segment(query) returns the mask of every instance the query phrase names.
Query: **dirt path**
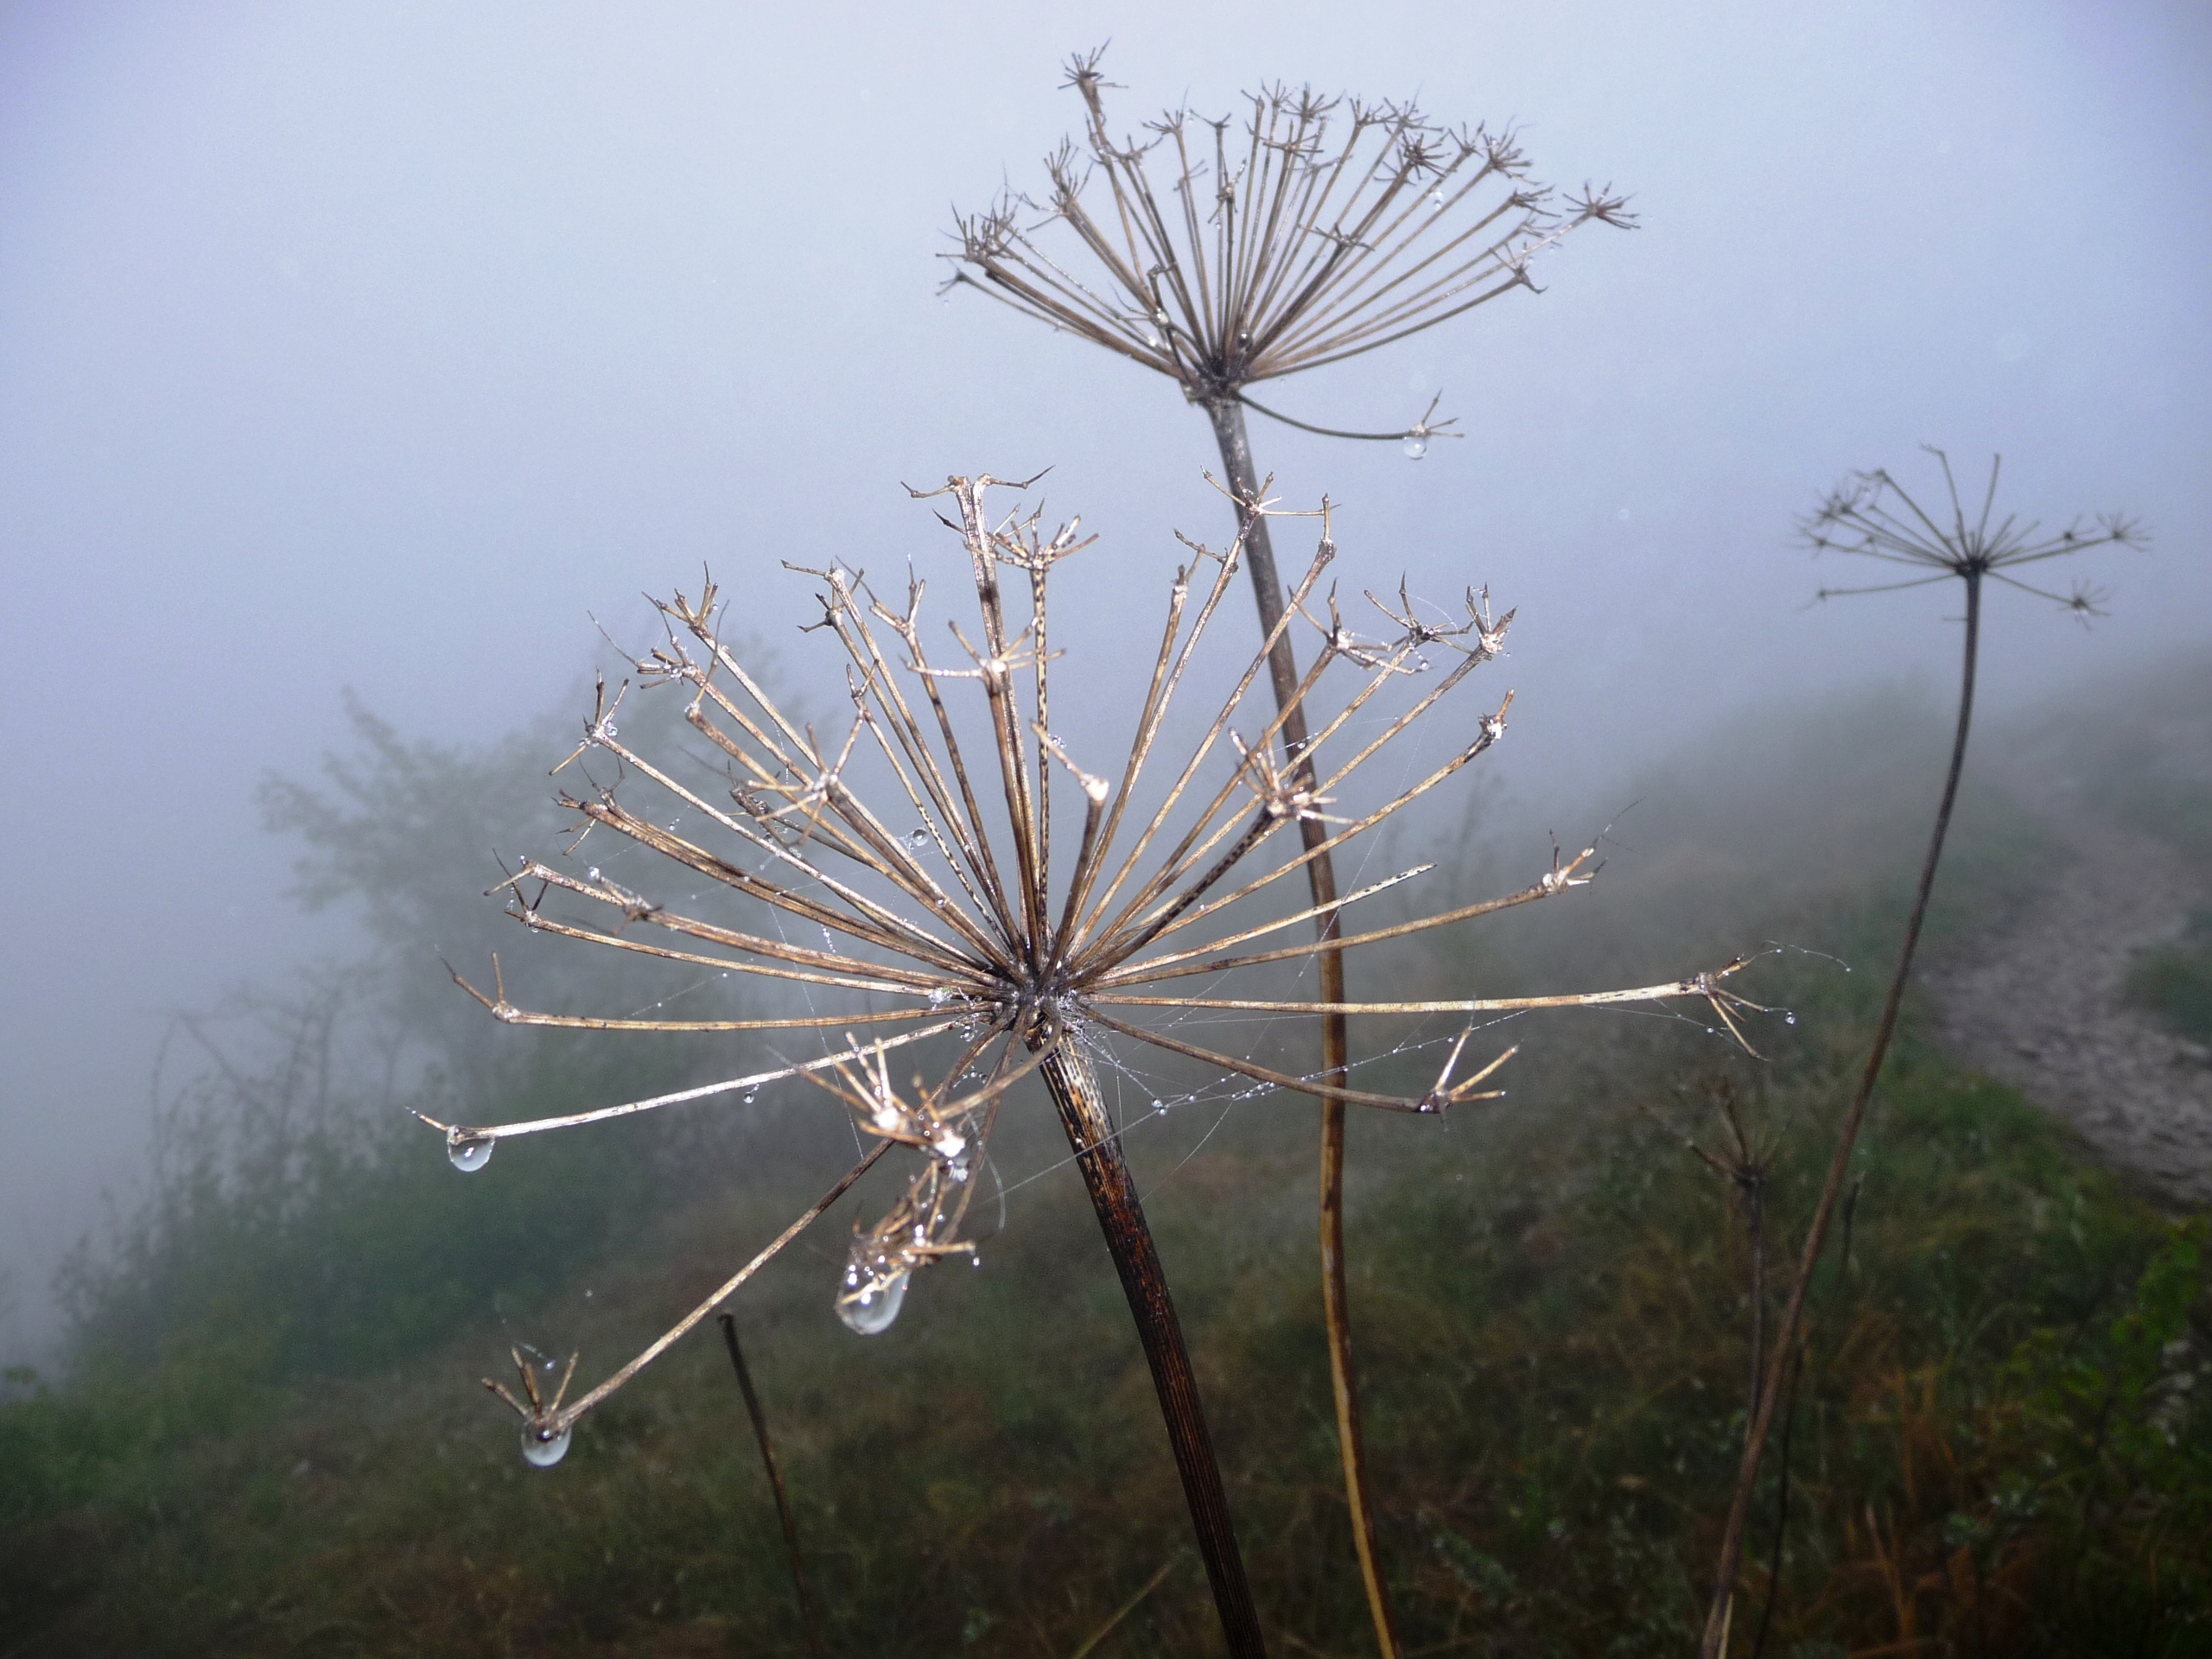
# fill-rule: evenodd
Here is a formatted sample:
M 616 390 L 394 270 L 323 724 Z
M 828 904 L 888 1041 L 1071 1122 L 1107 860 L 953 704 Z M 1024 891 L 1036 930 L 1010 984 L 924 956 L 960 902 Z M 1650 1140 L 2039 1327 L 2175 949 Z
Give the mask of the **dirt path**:
M 2081 797 L 2059 797 L 2037 804 L 2074 855 L 2054 889 L 2033 903 L 2007 930 L 1931 963 L 1926 984 L 1937 1004 L 1941 1039 L 1961 1059 L 2022 1090 L 2030 1099 L 2074 1126 L 2098 1154 L 2169 1207 L 2212 1205 L 2212 1052 L 2171 1034 L 2121 998 L 2122 982 L 2139 950 L 2178 936 L 2190 911 L 2212 900 L 2212 887 L 2167 844 L 2115 824 Z

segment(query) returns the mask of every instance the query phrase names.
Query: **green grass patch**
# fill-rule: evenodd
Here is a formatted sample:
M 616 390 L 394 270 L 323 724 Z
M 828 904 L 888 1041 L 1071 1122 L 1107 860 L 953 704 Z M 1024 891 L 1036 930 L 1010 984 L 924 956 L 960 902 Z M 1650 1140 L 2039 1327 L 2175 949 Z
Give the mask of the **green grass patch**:
M 2201 910 L 2191 915 L 2183 935 L 2177 940 L 2145 950 L 2132 966 L 2126 982 L 2126 992 L 2133 1001 L 2154 1014 L 2177 1033 L 2201 1043 L 2212 1043 L 2212 910 Z
M 1633 1050 L 1615 1054 L 1605 1109 L 1541 1087 L 1487 1118 L 1360 1126 L 1353 1286 L 1382 1534 L 1412 1646 L 1551 1654 L 1679 1652 L 1691 1637 L 1740 1432 L 1748 1342 L 1745 1212 L 1680 1141 L 1713 1129 L 1707 1098 L 1723 1076 L 1773 1153 L 1770 1213 L 1802 1214 L 1864 1014 L 1858 986 L 1808 967 L 1773 1061 L 1709 1060 L 1688 1092 Z M 2015 1096 L 1906 1044 L 1859 1155 L 1848 1267 L 1834 1251 L 1819 1284 L 1790 1446 L 1792 1527 L 1778 1572 L 1769 1557 L 1778 1475 L 1763 1491 L 1745 1583 L 1751 1609 L 1775 1592 L 1773 1653 L 1931 1641 L 1960 1653 L 2202 1652 L 2212 1572 L 2212 1420 L 2192 1406 L 2208 1354 L 2202 1227 L 2173 1228 L 2136 1204 Z M 798 1651 L 775 1521 L 726 1362 L 707 1332 L 589 1421 L 558 1469 L 532 1471 L 474 1380 L 503 1357 L 491 1332 L 420 1354 L 398 1370 L 226 1392 L 224 1378 L 268 1374 L 257 1354 L 193 1351 L 0 1408 L 0 1452 L 13 1503 L 0 1617 L 52 1653 Z M 1204 1653 L 1216 1638 L 1141 1360 L 1077 1182 L 1065 1171 L 1029 1189 L 978 1270 L 947 1265 L 918 1281 L 901 1322 L 880 1339 L 851 1338 L 829 1313 L 835 1244 L 780 1262 L 740 1309 L 837 1651 L 874 1655 L 1069 1653 L 1165 1564 L 1171 1572 L 1103 1652 Z M 1187 1164 L 1185 1142 L 1140 1149 L 1164 1251 L 1202 1368 L 1262 1605 L 1294 1650 L 1356 1651 L 1365 1617 L 1348 1560 L 1306 1211 L 1310 1130 L 1296 1103 L 1244 1104 Z M 792 1208 L 797 1184 L 688 1212 L 512 1319 L 539 1346 L 582 1345 L 588 1373 L 630 1351 Z
M 677 1122 L 507 1146 L 482 1175 L 456 1175 L 428 1132 L 182 1145 L 152 1205 L 80 1281 L 80 1362 L 62 1385 L 12 1374 L 0 1412 L 0 1654 L 801 1652 L 776 1519 L 725 1357 L 708 1327 L 588 1420 L 558 1468 L 525 1467 L 512 1420 L 478 1387 L 518 1339 L 602 1376 L 780 1228 L 850 1157 L 795 1111 L 737 1143 Z M 1507 1099 L 1448 1119 L 1355 1119 L 1348 1249 L 1374 1495 L 1410 1652 L 1677 1655 L 1693 1645 L 1742 1433 L 1751 1325 L 1749 1207 L 1683 1144 L 1719 1145 L 1726 1100 L 1763 1156 L 1768 1282 L 1778 1297 L 1881 995 L 1923 822 L 1887 754 L 1752 824 L 1706 771 L 1686 765 L 1655 802 L 1643 868 L 1485 938 L 1482 958 L 1404 954 L 1406 976 L 1633 984 L 1780 939 L 1743 984 L 1776 1007 L 1752 1060 L 1694 1020 L 1625 1013 L 1521 1021 Z M 1765 1653 L 2195 1654 L 2212 1651 L 2212 1326 L 2204 1227 L 2153 1214 L 2015 1094 L 1944 1061 L 1910 1010 L 1852 1169 L 1853 1199 L 1815 1282 L 1796 1403 L 1753 1510 L 1738 1646 L 1770 1620 Z M 975 1268 L 948 1263 L 922 1276 L 890 1332 L 856 1338 L 830 1311 L 849 1205 L 747 1287 L 737 1311 L 790 1484 L 835 1653 L 1071 1655 L 1166 1567 L 1097 1658 L 1216 1652 L 1218 1634 L 1142 1360 L 1096 1224 L 1039 1101 L 1014 1104 L 995 1152 L 1022 1185 Z M 1260 1604 L 1281 1652 L 1348 1654 L 1370 1649 L 1339 1483 L 1313 1240 L 1313 1107 L 1275 1096 L 1175 1113 L 1128 1145 L 1203 1381 Z M 1967 940 L 2050 879 L 2050 845 L 2002 795 L 1971 789 L 1935 931 Z M 473 1086 L 543 1110 L 658 1087 L 627 1047 L 540 1046 L 531 1066 L 482 1061 Z M 1841 710 L 1822 741 L 1846 759 L 1908 722 Z M 1363 1074 L 1418 1085 L 1427 1052 Z

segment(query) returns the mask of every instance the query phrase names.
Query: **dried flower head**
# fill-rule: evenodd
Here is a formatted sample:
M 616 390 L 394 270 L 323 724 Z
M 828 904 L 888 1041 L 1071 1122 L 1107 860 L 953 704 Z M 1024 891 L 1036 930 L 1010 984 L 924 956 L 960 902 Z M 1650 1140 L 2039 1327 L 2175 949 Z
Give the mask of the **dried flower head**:
M 1585 224 L 1634 225 L 1624 200 L 1599 188 L 1565 196 L 1529 178 L 1529 164 L 1512 130 L 1438 125 L 1411 103 L 1370 102 L 1276 86 L 1248 93 L 1242 119 L 1173 110 L 1116 143 L 1109 129 L 1097 51 L 1071 60 L 1067 79 L 1086 105 L 1083 143 L 1066 141 L 1045 161 L 1050 187 L 1043 200 L 1009 190 L 987 211 L 956 219 L 955 285 L 969 284 L 1055 327 L 1081 335 L 1178 381 L 1193 402 L 1238 401 L 1248 385 L 1352 357 L 1427 328 L 1517 288 L 1534 288 L 1531 262 Z M 1402 434 L 1332 434 L 1347 436 L 1403 436 L 1410 451 L 1453 423 L 1432 423 L 1430 413 Z
M 2069 594 L 2058 594 L 2009 574 L 2019 567 L 2105 545 L 2145 546 L 2149 541 L 2139 521 L 2115 513 L 2073 521 L 2055 534 L 2012 513 L 1992 524 L 2002 456 L 1993 456 L 1983 503 L 1975 519 L 1968 522 L 1946 452 L 1923 444 L 1941 467 L 1948 497 L 1948 516 L 1928 512 L 1885 469 L 1856 473 L 1825 496 L 1815 511 L 1799 521 L 1800 537 L 1816 552 L 1840 551 L 1920 568 L 1931 573 L 1884 584 L 1821 589 L 1819 598 L 1910 588 L 1958 577 L 1977 583 L 1984 575 L 2059 604 L 2082 620 L 2103 614 L 2110 590 L 2077 583 Z
M 1305 620 L 1319 644 L 1287 709 L 1258 690 L 1274 639 L 1262 641 L 1186 753 L 1165 763 L 1162 734 L 1243 554 L 1197 547 L 1167 586 L 1166 616 L 1126 753 L 1108 775 L 1085 770 L 1052 727 L 1052 569 L 1088 543 L 1072 523 L 1047 536 L 1037 514 L 989 517 L 984 477 L 949 480 L 975 610 L 948 630 L 956 654 L 940 660 L 925 626 L 925 582 L 912 575 L 894 601 L 842 563 L 817 569 L 817 620 L 846 656 L 851 722 L 832 741 L 786 715 L 728 639 L 715 587 L 659 604 L 665 639 L 632 664 L 641 689 L 680 687 L 715 764 L 657 758 L 631 746 L 613 718 L 631 683 L 599 696 L 577 751 L 615 760 L 615 781 L 562 797 L 587 835 L 604 830 L 656 856 L 673 885 L 706 884 L 744 914 L 716 918 L 563 861 L 529 860 L 505 883 L 512 915 L 535 932 L 801 988 L 838 1010 L 717 1020 L 615 1018 L 527 1010 L 455 976 L 496 1018 L 512 1024 L 598 1030 L 765 1033 L 823 1044 L 823 1052 L 700 1087 L 559 1117 L 485 1126 L 437 1124 L 462 1167 L 480 1167 L 497 1141 L 804 1077 L 821 1086 L 874 1147 L 822 1200 L 639 1358 L 573 1402 L 502 1394 L 524 1419 L 526 1442 L 546 1446 L 731 1294 L 894 1146 L 918 1160 L 902 1193 L 880 1221 L 855 1230 L 836 1306 L 862 1333 L 890 1325 L 916 1272 L 973 1246 L 958 1236 L 1000 1110 L 1014 1084 L 1040 1072 L 1097 1196 L 1122 1166 L 1093 1067 L 1129 1045 L 1149 1046 L 1255 1084 L 1390 1111 L 1431 1115 L 1500 1093 L 1488 1084 L 1511 1049 L 1461 1068 L 1483 1020 L 1526 1008 L 1701 998 L 1731 1029 L 1748 1005 L 1726 988 L 1742 962 L 1670 983 L 1579 995 L 1336 1002 L 1235 995 L 1239 976 L 1408 936 L 1567 892 L 1587 881 L 1586 849 L 1514 893 L 1332 938 L 1297 938 L 1325 908 L 1274 903 L 1316 853 L 1292 826 L 1319 823 L 1325 849 L 1361 838 L 1455 778 L 1503 737 L 1513 696 L 1455 717 L 1445 703 L 1499 653 L 1512 620 L 1470 588 L 1461 621 L 1417 617 L 1402 586 L 1379 636 L 1357 635 L 1319 585 L 1335 553 L 1326 529 L 1274 632 Z M 1410 1096 L 1282 1068 L 1219 1019 L 1329 1013 L 1360 1017 L 1454 1015 L 1462 1025 L 1431 1085 Z M 1423 722 L 1461 723 L 1440 759 L 1370 805 L 1349 804 L 1364 768 Z M 1332 739 L 1357 744 L 1334 767 L 1281 764 L 1273 753 L 1293 710 L 1311 722 L 1306 756 Z M 1366 886 L 1325 907 L 1333 913 L 1419 877 L 1426 863 Z M 641 786 L 664 807 L 649 813 L 632 797 Z M 1451 664 L 1424 677 L 1429 652 Z

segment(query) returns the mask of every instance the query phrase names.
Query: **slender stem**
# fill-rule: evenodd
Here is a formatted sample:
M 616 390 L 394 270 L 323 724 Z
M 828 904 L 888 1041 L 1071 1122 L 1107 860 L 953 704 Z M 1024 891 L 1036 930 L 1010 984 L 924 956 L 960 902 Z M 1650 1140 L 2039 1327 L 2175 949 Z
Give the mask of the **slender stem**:
M 1746 1422 L 1747 1435 L 1757 1414 L 1764 1373 L 1766 1302 L 1764 1185 L 1764 1168 L 1753 1166 L 1748 1183 L 1751 1260 L 1751 1319 L 1749 1392 Z
M 1769 1583 L 1753 1643 L 1751 1659 L 1763 1659 L 1778 1591 L 1789 1514 L 1791 1479 L 1791 1452 L 1798 1386 L 1802 1376 L 1806 1344 L 1802 1338 L 1790 1369 L 1783 1408 L 1783 1420 L 1779 1453 L 1780 1464 L 1777 1514 L 1770 1553 Z
M 1145 1351 L 1229 1650 L 1235 1659 L 1264 1659 L 1266 1649 L 1194 1374 L 1160 1262 L 1101 1090 L 1087 1058 L 1064 1042 L 1054 1048 L 1040 1068 L 1085 1180 Z
M 1351 1335 L 1343 1242 L 1343 1185 L 1345 1113 L 1343 1101 L 1322 1097 L 1318 1221 L 1326 1338 L 1344 1485 L 1357 1554 L 1382 1659 L 1396 1659 L 1398 1646 L 1394 1616 L 1380 1562 L 1366 1476 Z M 1238 512 L 1245 556 L 1256 599 L 1262 638 L 1275 637 L 1268 664 L 1287 760 L 1307 784 L 1315 776 L 1290 632 L 1276 632 L 1285 606 L 1266 518 L 1257 509 L 1260 490 L 1251 458 L 1243 403 L 1232 395 L 1206 404 Z M 1306 868 L 1313 905 L 1319 909 L 1316 934 L 1325 944 L 1340 937 L 1337 883 L 1325 824 L 1304 818 L 1298 824 L 1309 859 Z M 1341 1088 L 1346 1074 L 1348 1047 L 1344 1014 L 1335 1010 L 1321 1015 L 1323 1081 Z M 1346 1000 L 1342 952 L 1324 950 L 1318 959 L 1322 1001 L 1340 1005 Z
M 1849 1160 L 1897 1021 L 1902 999 L 1925 917 L 1958 789 L 1973 714 L 1981 595 L 1980 569 L 1964 572 L 1967 594 L 1961 685 L 1956 728 L 1948 770 L 1913 905 L 1871 1052 L 1847 1112 L 1782 1319 L 1771 1342 L 1767 1377 L 1746 1441 L 1724 1533 L 1713 1597 L 1700 1647 L 1700 1659 L 1720 1659 L 1741 1557 L 1743 1538 L 1764 1444 L 1780 1395 L 1781 1371 L 1793 1351 L 1804 1303 L 1848 1169 Z
M 770 1480 L 786 1547 L 791 1574 L 812 1659 L 827 1659 L 804 1567 L 792 1510 L 764 1412 L 741 1353 L 733 1314 L 724 1312 L 717 1317 Z

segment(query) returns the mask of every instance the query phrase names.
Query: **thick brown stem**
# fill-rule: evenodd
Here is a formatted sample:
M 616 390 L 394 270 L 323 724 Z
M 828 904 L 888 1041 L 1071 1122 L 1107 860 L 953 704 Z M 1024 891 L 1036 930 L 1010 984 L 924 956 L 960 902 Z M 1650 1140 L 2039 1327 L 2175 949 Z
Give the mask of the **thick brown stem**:
M 767 1423 L 738 1343 L 734 1315 L 725 1312 L 717 1316 L 771 1484 L 787 1550 L 788 1560 L 807 1640 L 808 1650 L 813 1659 L 827 1659 L 804 1571 L 793 1515 Z
M 1062 1043 L 1040 1067 L 1087 1185 L 1143 1345 L 1230 1653 L 1236 1659 L 1263 1659 L 1265 1646 L 1192 1368 L 1160 1260 L 1103 1099 L 1090 1063 L 1071 1044 Z
M 1351 1346 L 1343 1243 L 1343 1182 L 1345 1118 L 1343 1102 L 1323 1099 L 1318 1221 L 1326 1338 L 1344 1478 L 1356 1550 L 1382 1659 L 1396 1659 L 1398 1649 L 1393 1611 L 1381 1567 L 1368 1489 Z M 1242 405 L 1231 397 L 1206 404 L 1234 497 L 1264 639 L 1274 632 L 1285 604 L 1266 518 L 1256 510 L 1259 493 Z M 1281 734 L 1287 759 L 1302 781 L 1314 776 L 1304 710 L 1295 702 L 1299 678 L 1291 638 L 1287 629 L 1277 638 L 1268 664 L 1278 709 L 1284 715 Z M 1342 1086 L 1349 1058 L 1345 1017 L 1334 1012 L 1320 1016 L 1324 1081 Z M 1332 906 L 1338 893 L 1330 853 L 1321 850 L 1306 865 L 1315 906 Z M 1319 956 L 1320 1000 L 1335 1004 L 1346 1001 L 1342 954 L 1326 950 Z M 1299 826 L 1308 853 L 1328 838 L 1325 824 L 1303 819 Z M 1331 908 L 1316 922 L 1319 937 L 1325 942 L 1340 937 L 1339 912 Z
M 1713 1597 L 1700 1647 L 1701 1659 L 1719 1659 L 1726 1640 L 1745 1528 L 1764 1448 L 1781 1394 L 1782 1372 L 1794 1350 L 1804 1303 L 1845 1179 L 1852 1152 L 1892 1037 L 1955 804 L 1972 719 L 1977 663 L 1981 572 L 1971 569 L 1964 574 L 1967 594 L 1961 690 L 1948 771 L 1912 907 L 1870 1054 L 1846 1115 L 1782 1319 L 1770 1344 L 1767 1373 L 1745 1444 L 1726 1525 Z

